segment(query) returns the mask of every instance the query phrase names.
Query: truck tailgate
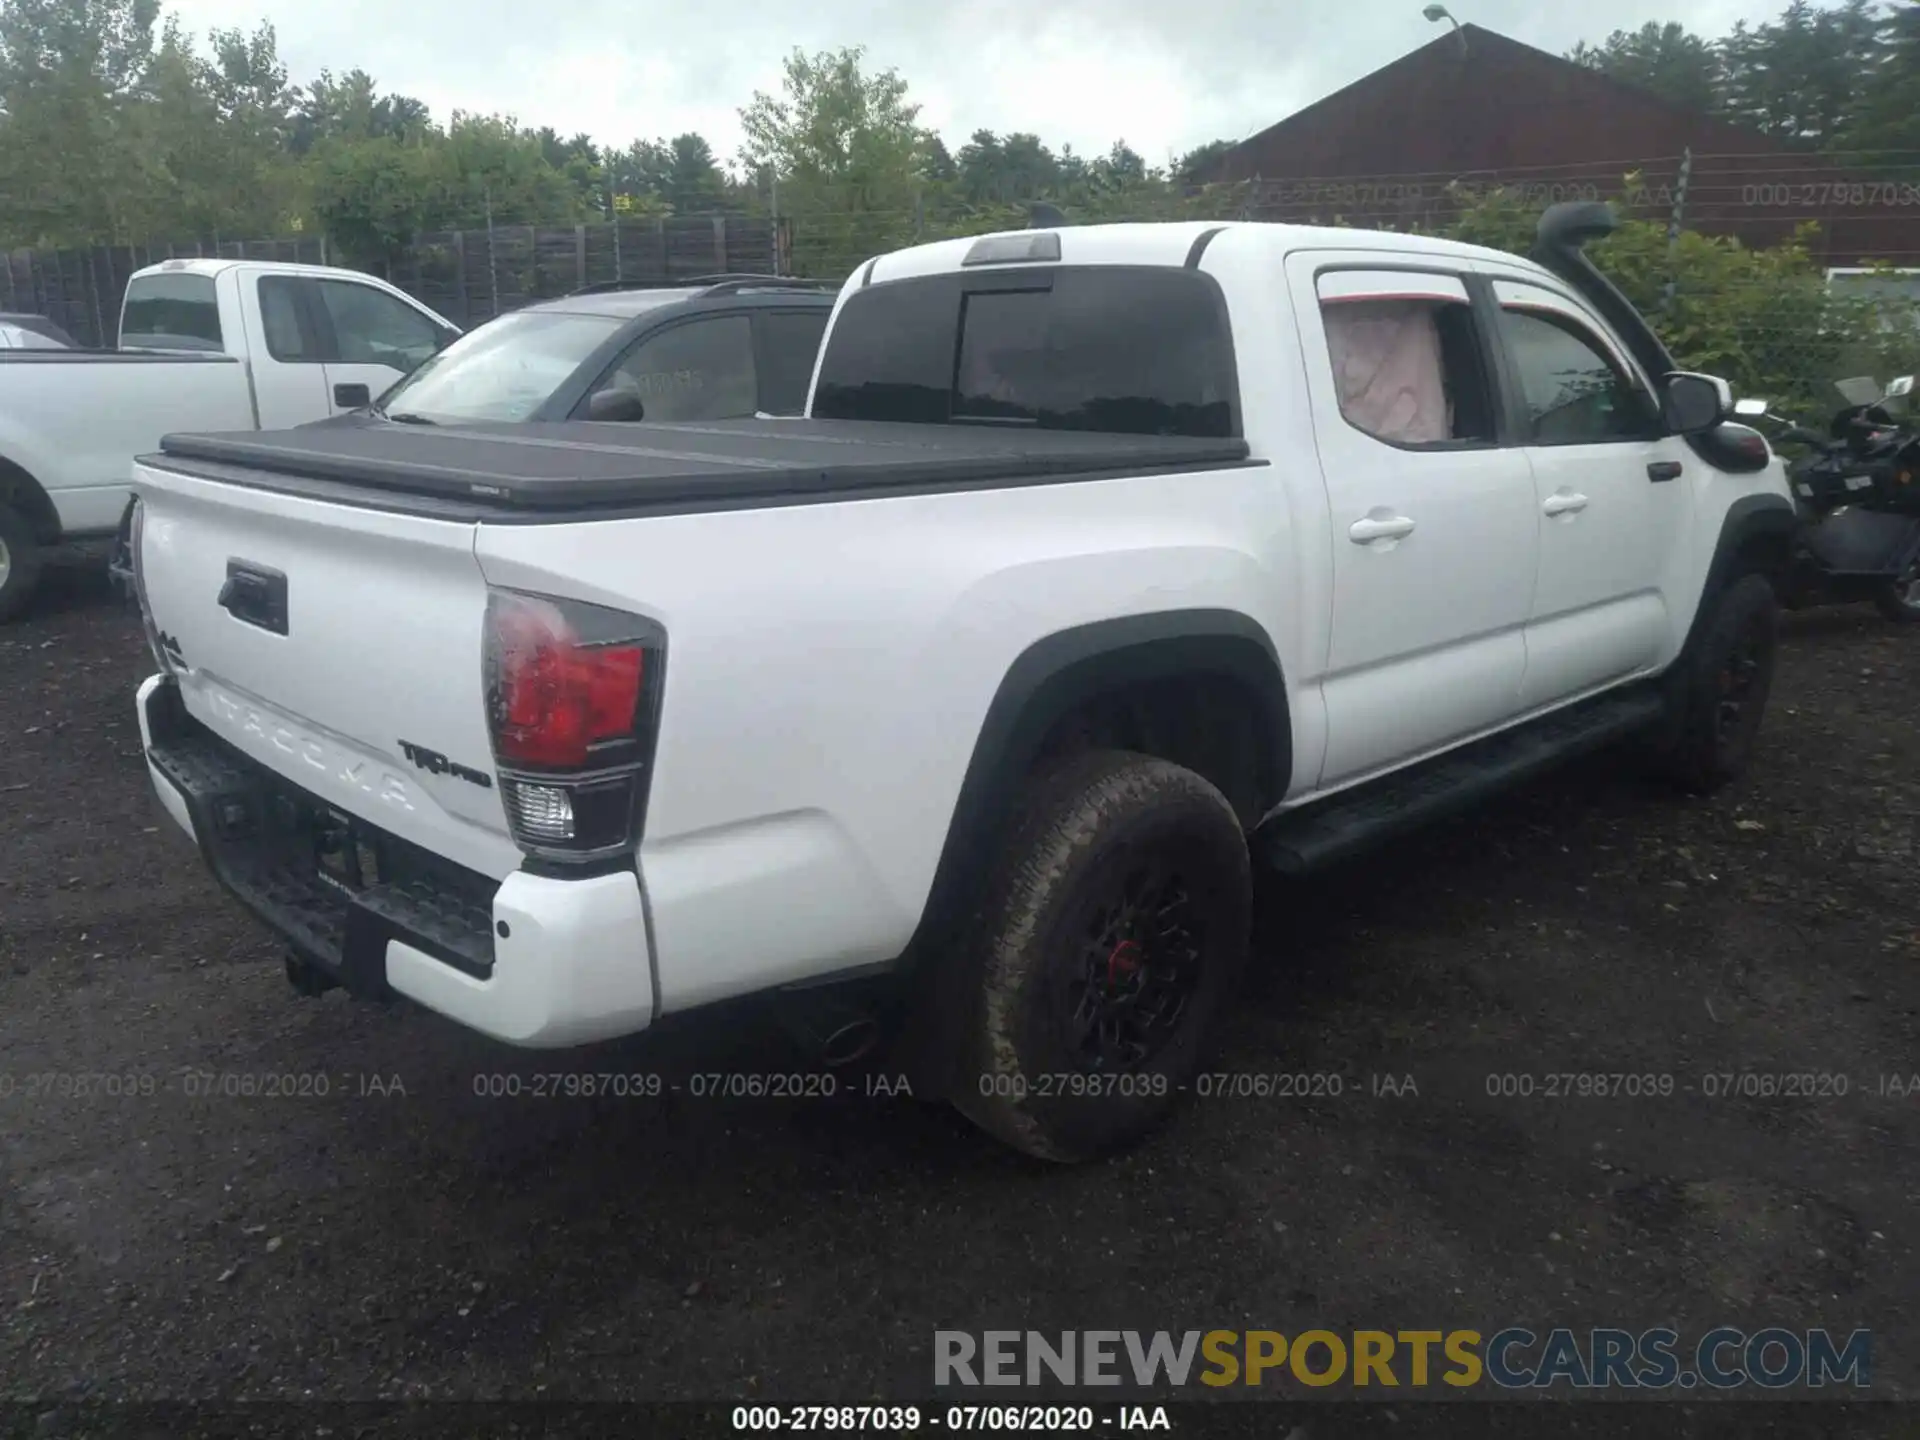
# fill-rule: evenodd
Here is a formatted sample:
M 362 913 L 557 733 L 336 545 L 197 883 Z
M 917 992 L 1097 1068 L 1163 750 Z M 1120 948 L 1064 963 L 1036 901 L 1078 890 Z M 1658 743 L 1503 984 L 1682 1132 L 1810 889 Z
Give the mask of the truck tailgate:
M 193 719 L 327 804 L 475 871 L 500 879 L 519 867 L 520 853 L 509 836 L 494 774 L 483 692 L 482 653 L 486 585 L 475 557 L 472 523 L 403 515 L 192 477 L 143 463 L 133 470 L 144 511 L 139 562 L 150 612 Z

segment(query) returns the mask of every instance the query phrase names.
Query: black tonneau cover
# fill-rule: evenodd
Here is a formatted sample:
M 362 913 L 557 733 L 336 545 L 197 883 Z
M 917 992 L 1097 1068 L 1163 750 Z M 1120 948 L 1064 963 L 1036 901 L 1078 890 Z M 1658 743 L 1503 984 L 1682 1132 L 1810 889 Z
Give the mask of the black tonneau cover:
M 422 426 L 390 422 L 326 424 L 280 432 L 166 436 L 149 464 L 221 480 L 345 499 L 361 505 L 513 519 L 558 518 L 586 511 L 665 512 L 853 498 L 891 493 L 1066 481 L 1118 475 L 1215 468 L 1247 462 L 1244 440 L 1145 436 L 984 426 L 780 419 L 678 424 L 555 423 Z

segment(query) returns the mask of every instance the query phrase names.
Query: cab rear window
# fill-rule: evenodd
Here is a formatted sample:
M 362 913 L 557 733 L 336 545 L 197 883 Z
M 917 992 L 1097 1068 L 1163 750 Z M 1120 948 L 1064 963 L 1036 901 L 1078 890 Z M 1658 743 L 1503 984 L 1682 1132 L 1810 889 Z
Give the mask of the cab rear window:
M 1224 301 L 1211 277 L 1186 269 L 1102 266 L 933 276 L 876 284 L 849 297 L 828 334 L 812 411 L 817 418 L 1019 426 L 1135 434 L 1228 437 L 1240 434 L 1233 349 Z
M 163 273 L 135 278 L 129 285 L 123 305 L 120 339 L 121 348 L 219 351 L 224 348 L 214 279 L 207 276 L 183 272 Z

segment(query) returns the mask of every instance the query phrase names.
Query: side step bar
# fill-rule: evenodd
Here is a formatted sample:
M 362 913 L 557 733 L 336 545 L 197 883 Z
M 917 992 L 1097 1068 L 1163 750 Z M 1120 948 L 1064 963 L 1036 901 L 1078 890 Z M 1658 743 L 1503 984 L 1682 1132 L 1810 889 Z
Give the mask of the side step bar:
M 1302 875 L 1353 855 L 1385 839 L 1471 807 L 1490 796 L 1582 754 L 1605 747 L 1656 724 L 1664 711 L 1662 693 L 1652 683 L 1565 708 L 1520 728 L 1457 749 L 1395 775 L 1275 816 L 1261 826 L 1254 837 L 1255 852 L 1283 874 Z

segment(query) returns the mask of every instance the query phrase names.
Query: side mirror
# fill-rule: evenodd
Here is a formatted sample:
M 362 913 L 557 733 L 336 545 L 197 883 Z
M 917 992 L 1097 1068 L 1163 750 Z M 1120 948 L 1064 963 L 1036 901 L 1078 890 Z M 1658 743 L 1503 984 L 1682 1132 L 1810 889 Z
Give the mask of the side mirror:
M 1842 379 L 1835 382 L 1835 386 L 1849 406 L 1861 407 L 1876 404 L 1886 394 L 1877 380 L 1869 375 Z
M 585 418 L 591 421 L 634 423 L 644 420 L 645 410 L 642 398 L 636 391 L 620 388 L 609 388 L 597 392 L 590 396 L 587 402 Z
M 1690 372 L 1674 372 L 1665 377 L 1662 393 L 1662 413 L 1669 430 L 1682 435 L 1697 434 L 1711 430 L 1725 421 L 1734 411 L 1734 401 L 1730 385 L 1724 379 Z
M 1914 392 L 1915 382 L 1915 377 L 1908 375 L 1895 378 L 1889 382 L 1884 398 L 1891 399 L 1910 396 Z
M 1770 401 L 1758 398 L 1741 398 L 1733 408 L 1733 414 L 1740 418 L 1764 418 L 1770 413 Z

